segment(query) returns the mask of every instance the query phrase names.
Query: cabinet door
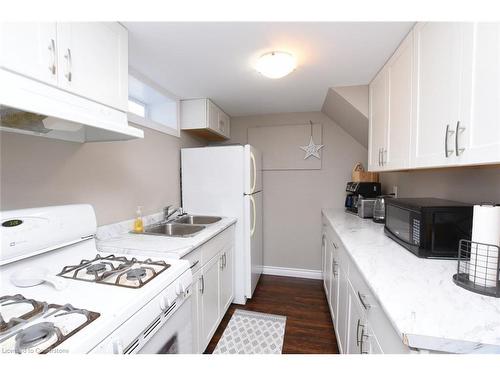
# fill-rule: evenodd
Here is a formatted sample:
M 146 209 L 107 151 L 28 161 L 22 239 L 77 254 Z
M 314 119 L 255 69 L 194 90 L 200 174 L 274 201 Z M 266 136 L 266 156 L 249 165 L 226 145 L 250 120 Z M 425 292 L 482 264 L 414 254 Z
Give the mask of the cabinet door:
M 362 341 L 366 338 L 368 334 L 366 330 L 366 321 L 364 312 L 358 303 L 356 294 L 354 292 L 351 286 L 349 284 L 348 291 L 348 321 L 347 344 L 346 354 L 366 354 L 366 347 L 362 347 Z
M 230 121 L 229 116 L 228 116 L 221 110 L 219 110 L 218 116 L 219 132 L 223 135 L 228 138 L 230 137 Z
M 203 267 L 202 272 L 201 288 L 202 312 L 202 320 L 201 343 L 200 347 L 201 351 L 204 351 L 215 331 L 219 322 L 219 292 L 220 288 L 219 283 L 219 257 L 215 256 Z
M 413 33 L 410 33 L 389 61 L 387 73 L 388 77 L 388 91 L 389 103 L 386 147 L 383 151 L 382 158 L 385 170 L 404 169 L 409 167 L 410 151 L 411 107 L 412 83 Z
M 324 262 L 323 277 L 323 281 L 326 297 L 329 304 L 331 300 L 331 286 L 332 264 L 332 256 L 331 245 L 326 235 L 323 235 L 323 242 Z
M 341 266 L 338 271 L 338 281 L 339 285 L 338 298 L 338 312 L 336 320 L 336 326 L 334 327 L 337 333 L 338 345 L 340 353 L 345 353 L 347 350 L 347 338 L 349 318 L 348 315 L 349 308 L 348 287 L 348 281 L 347 276 L 345 272 Z
M 448 23 L 430 22 L 416 25 L 414 32 L 415 43 L 414 64 L 415 90 L 413 102 L 412 167 L 435 167 L 458 164 L 459 160 L 455 157 L 454 132 L 459 113 L 461 68 L 462 62 L 463 23 Z
M 196 354 L 201 354 L 200 342 L 201 337 L 200 337 L 202 322 L 202 296 L 201 292 L 202 282 L 202 276 L 201 269 L 193 275 L 192 302 L 193 302 L 192 309 L 192 319 L 193 341 L 193 349 Z
M 75 23 L 57 23 L 58 45 L 58 58 L 60 66 L 58 80 L 59 86 L 71 92 L 103 104 L 125 111 L 127 110 L 128 96 L 128 41 L 127 30 L 117 23 L 96 22 L 88 23 Z
M 457 130 L 456 137 L 458 154 L 463 155 L 463 164 L 500 163 L 500 23 L 477 23 L 469 25 L 471 38 L 470 59 L 470 75 L 468 69 L 464 69 L 463 77 L 464 85 L 464 94 L 462 102 L 462 112 L 460 118 L 461 122 Z
M 234 296 L 233 269 L 233 249 L 232 247 L 223 251 L 219 257 L 220 279 L 220 315 L 222 316 L 227 310 L 232 301 Z
M 339 261 L 336 255 L 337 255 L 335 248 L 332 252 L 331 272 L 330 293 L 330 309 L 332 314 L 332 318 L 334 326 L 336 326 L 337 322 L 338 309 L 339 295 Z
M 370 171 L 378 171 L 383 170 L 382 155 L 386 142 L 386 136 L 388 112 L 388 99 L 387 76 L 387 70 L 384 68 L 371 83 L 369 87 L 369 160 L 368 162 Z
M 208 116 L 207 115 L 208 121 L 208 127 L 212 130 L 218 133 L 220 133 L 219 128 L 219 109 L 212 101 L 208 100 L 207 106 Z
M 56 23 L 34 23 L 22 22 L 16 23 L 12 22 L 2 22 L 0 25 L 0 66 L 7 69 L 37 80 L 55 85 L 57 84 L 57 72 L 58 68 L 57 59 Z

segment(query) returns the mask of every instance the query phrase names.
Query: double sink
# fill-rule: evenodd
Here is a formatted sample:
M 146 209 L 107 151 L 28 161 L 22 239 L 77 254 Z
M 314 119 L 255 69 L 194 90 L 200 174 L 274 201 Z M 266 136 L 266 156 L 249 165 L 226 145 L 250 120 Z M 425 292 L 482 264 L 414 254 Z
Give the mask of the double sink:
M 206 226 L 217 222 L 221 220 L 221 217 L 213 216 L 189 215 L 184 215 L 170 222 L 164 222 L 145 227 L 143 234 L 158 235 L 172 237 L 190 237 L 203 230 Z

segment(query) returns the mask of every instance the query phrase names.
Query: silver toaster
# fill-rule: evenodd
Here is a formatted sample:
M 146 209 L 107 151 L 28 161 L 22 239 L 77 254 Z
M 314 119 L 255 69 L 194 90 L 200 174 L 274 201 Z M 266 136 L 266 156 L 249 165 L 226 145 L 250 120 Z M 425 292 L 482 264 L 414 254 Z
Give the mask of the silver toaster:
M 372 198 L 359 198 L 357 202 L 357 215 L 362 218 L 372 218 L 373 216 L 374 204 L 375 206 L 376 199 Z

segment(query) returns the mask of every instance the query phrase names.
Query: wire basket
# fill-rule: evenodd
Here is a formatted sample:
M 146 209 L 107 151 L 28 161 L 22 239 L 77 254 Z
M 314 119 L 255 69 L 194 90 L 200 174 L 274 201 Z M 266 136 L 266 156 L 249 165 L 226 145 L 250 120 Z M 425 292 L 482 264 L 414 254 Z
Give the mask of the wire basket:
M 500 273 L 500 247 L 495 245 L 469 241 L 462 239 L 459 243 L 458 259 L 457 274 L 453 275 L 453 280 L 457 285 L 469 290 L 480 294 L 500 298 L 500 283 L 499 279 Z

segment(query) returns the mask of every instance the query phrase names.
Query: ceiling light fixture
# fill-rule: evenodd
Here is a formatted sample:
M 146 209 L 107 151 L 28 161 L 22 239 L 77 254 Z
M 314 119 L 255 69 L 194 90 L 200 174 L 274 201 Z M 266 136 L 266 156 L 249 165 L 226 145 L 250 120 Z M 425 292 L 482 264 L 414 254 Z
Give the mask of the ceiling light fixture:
M 273 51 L 265 54 L 261 56 L 257 62 L 256 66 L 256 70 L 265 76 L 272 79 L 276 79 L 281 78 L 287 75 L 293 71 L 296 67 L 296 62 L 294 57 L 290 53 L 277 51 Z

